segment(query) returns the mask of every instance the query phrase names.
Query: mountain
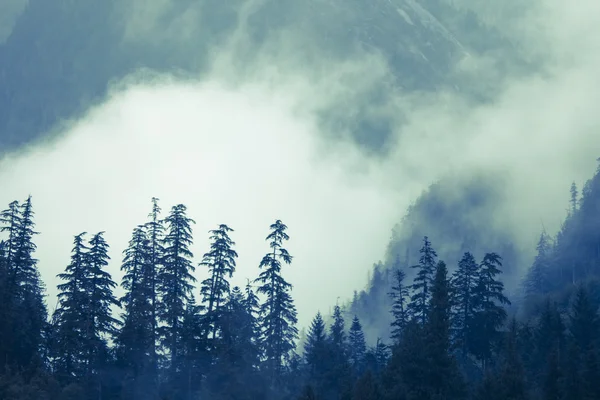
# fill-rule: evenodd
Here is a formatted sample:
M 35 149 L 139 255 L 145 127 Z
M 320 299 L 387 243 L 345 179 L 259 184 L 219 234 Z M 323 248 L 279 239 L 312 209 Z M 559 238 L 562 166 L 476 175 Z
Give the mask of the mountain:
M 248 0 L 214 1 L 168 0 L 150 3 L 137 0 L 76 1 L 58 0 L 29 0 L 23 9 L 23 1 L 12 0 L 4 5 L 5 17 L 4 30 L 12 29 L 0 47 L 0 149 L 7 150 L 47 135 L 64 121 L 76 117 L 105 97 L 111 83 L 141 69 L 147 69 L 161 73 L 206 74 L 216 54 L 226 50 L 240 37 L 244 40 L 234 54 L 239 60 L 256 59 L 259 53 L 272 52 L 277 59 L 293 57 L 294 52 L 307 62 L 312 59 L 357 60 L 369 53 L 383 57 L 392 74 L 392 80 L 381 84 L 369 98 L 359 99 L 358 114 L 352 128 L 358 141 L 367 148 L 381 151 L 390 135 L 390 124 L 369 114 L 369 107 L 398 90 L 411 91 L 460 90 L 480 102 L 492 95 L 489 87 L 474 83 L 472 77 L 455 67 L 463 58 L 502 54 L 496 67 L 505 73 L 521 64 L 519 52 L 496 28 L 483 24 L 471 10 L 455 7 L 443 0 Z M 330 111 L 329 119 L 337 119 L 335 110 Z

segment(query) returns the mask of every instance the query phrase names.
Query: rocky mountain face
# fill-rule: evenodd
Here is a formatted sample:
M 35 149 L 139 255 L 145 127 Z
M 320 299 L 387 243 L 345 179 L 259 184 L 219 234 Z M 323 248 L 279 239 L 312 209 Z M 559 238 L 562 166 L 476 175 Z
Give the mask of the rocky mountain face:
M 386 96 L 385 91 L 432 91 L 444 88 L 466 92 L 483 101 L 489 93 L 482 93 L 466 76 L 456 73 L 456 63 L 465 57 L 481 56 L 490 53 L 516 54 L 510 43 L 494 28 L 484 25 L 472 11 L 453 7 L 444 0 L 242 0 L 219 1 L 165 0 L 151 2 L 136 0 L 77 0 L 28 0 L 12 0 L 5 4 L 5 39 L 0 46 L 0 149 L 11 149 L 46 134 L 62 121 L 76 116 L 104 97 L 109 84 L 141 68 L 162 72 L 203 73 L 211 63 L 213 56 L 237 36 L 243 37 L 247 56 L 251 57 L 266 47 L 279 47 L 279 54 L 306 53 L 309 57 L 351 60 L 366 54 L 378 54 L 385 60 L 392 74 L 392 80 L 385 83 L 373 97 Z M 389 135 L 389 127 L 375 121 L 357 121 L 356 135 L 366 147 L 380 148 Z

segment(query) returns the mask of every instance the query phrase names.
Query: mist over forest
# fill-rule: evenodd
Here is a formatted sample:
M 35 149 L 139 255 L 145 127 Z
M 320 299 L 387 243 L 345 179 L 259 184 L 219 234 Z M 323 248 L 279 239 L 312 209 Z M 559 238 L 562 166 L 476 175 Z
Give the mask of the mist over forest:
M 575 6 L 554 0 L 479 2 L 472 0 L 5 0 L 0 3 L 0 210 L 0 358 L 0 399 L 44 399 L 366 399 L 600 399 L 600 219 L 599 130 L 600 3 L 584 0 Z

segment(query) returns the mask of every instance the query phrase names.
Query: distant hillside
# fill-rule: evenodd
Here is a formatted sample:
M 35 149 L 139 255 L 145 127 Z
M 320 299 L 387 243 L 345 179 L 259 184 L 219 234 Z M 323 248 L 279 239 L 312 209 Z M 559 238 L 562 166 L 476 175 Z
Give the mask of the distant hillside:
M 356 99 L 365 104 L 355 107 L 360 110 L 385 99 L 386 95 L 396 90 L 434 90 L 445 87 L 461 91 L 481 100 L 490 95 L 488 86 L 473 83 L 472 77 L 454 73 L 456 62 L 467 56 L 496 55 L 499 70 L 506 72 L 522 64 L 517 50 L 495 29 L 482 24 L 471 10 L 455 8 L 441 0 L 416 1 L 412 0 L 286 0 L 176 1 L 146 2 L 134 0 L 30 0 L 23 12 L 13 11 L 14 27 L 4 42 L 0 42 L 0 148 L 6 149 L 27 143 L 52 129 L 59 121 L 74 117 L 103 98 L 111 81 L 118 80 L 142 67 L 161 72 L 195 73 L 205 71 L 214 54 L 228 45 L 230 39 L 236 34 L 248 41 L 236 53 L 236 57 L 254 57 L 262 51 L 277 51 L 279 57 L 299 53 L 304 61 L 299 67 L 311 69 L 311 59 L 359 60 L 364 52 L 383 55 L 393 74 L 393 82 L 384 82 L 370 98 Z M 385 120 L 375 119 L 366 111 L 360 111 L 354 126 L 355 135 L 364 146 L 376 149 L 384 146 L 390 132 Z

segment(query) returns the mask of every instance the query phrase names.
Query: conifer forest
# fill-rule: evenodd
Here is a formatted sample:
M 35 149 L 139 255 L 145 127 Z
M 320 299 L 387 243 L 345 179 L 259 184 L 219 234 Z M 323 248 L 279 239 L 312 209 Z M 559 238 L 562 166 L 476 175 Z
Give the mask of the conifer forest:
M 136 0 L 0 0 L 0 400 L 600 400 L 600 0 Z
M 48 309 L 36 257 L 36 230 L 33 198 L 11 202 L 1 214 L 0 277 L 1 310 L 0 353 L 3 365 L 0 390 L 2 399 L 97 399 L 101 400 L 124 399 L 324 399 L 372 400 L 385 399 L 600 399 L 600 321 L 598 311 L 599 284 L 597 247 L 600 189 L 600 169 L 585 187 L 580 200 L 574 187 L 572 207 L 559 235 L 555 239 L 542 232 L 537 249 L 537 255 L 521 287 L 529 312 L 511 316 L 506 310 L 512 301 L 506 296 L 502 280 L 503 260 L 500 254 L 488 253 L 478 260 L 467 250 L 456 266 L 438 259 L 434 244 L 424 236 L 417 265 L 405 266 L 398 260 L 391 268 L 394 282 L 389 286 L 391 335 L 367 344 L 359 318 L 348 311 L 351 305 L 335 305 L 333 315 L 316 314 L 301 345 L 292 285 L 285 280 L 285 272 L 295 262 L 285 247 L 293 230 L 278 219 L 265 229 L 265 254 L 259 265 L 260 274 L 241 288 L 228 282 L 236 270 L 235 230 L 224 223 L 211 230 L 206 253 L 196 258 L 191 252 L 194 221 L 181 203 L 164 213 L 157 198 L 152 199 L 147 220 L 132 229 L 130 241 L 120 260 L 109 260 L 104 232 L 74 234 L 70 262 L 59 275 L 57 308 Z M 114 281 L 106 266 L 116 262 L 124 274 L 120 283 Z M 587 241 L 574 248 L 572 240 L 587 231 Z M 113 292 L 120 284 L 125 294 L 118 299 Z M 200 268 L 205 279 L 197 280 Z

